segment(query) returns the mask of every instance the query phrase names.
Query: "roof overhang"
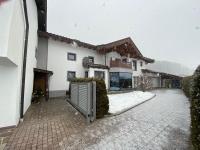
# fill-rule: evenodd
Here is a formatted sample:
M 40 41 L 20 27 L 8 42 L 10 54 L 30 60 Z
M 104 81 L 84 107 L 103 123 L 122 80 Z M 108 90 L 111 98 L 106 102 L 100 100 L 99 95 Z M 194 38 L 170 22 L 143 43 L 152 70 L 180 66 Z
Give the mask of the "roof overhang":
M 121 56 L 125 56 L 133 58 L 135 58 L 143 60 L 147 63 L 153 63 L 154 61 L 154 60 L 143 56 L 137 47 L 134 43 L 131 38 L 127 38 L 110 43 L 102 45 L 93 45 L 88 43 L 82 42 L 78 40 L 69 38 L 51 33 L 42 31 L 38 31 L 38 36 L 41 37 L 49 39 L 52 39 L 57 41 L 64 42 L 68 44 L 76 45 L 80 47 L 88 48 L 89 49 L 96 50 L 101 54 L 105 54 L 111 52 L 116 52 L 120 54 Z
M 97 48 L 98 52 L 102 54 L 105 54 L 111 52 L 116 52 L 120 54 L 122 56 L 128 56 L 128 55 L 132 58 L 142 59 L 143 60 L 148 63 L 153 63 L 154 61 L 154 60 L 143 56 L 135 44 L 130 37 L 123 39 L 110 43 L 102 45 L 98 45 Z
M 38 36 L 41 37 L 49 39 L 52 39 L 57 41 L 64 42 L 68 44 L 76 45 L 77 43 L 77 46 L 86 48 L 96 50 L 96 46 L 94 45 L 83 42 L 80 41 L 75 39 L 71 39 L 66 37 L 54 34 L 48 32 L 38 31 Z
M 34 72 L 42 73 L 50 75 L 53 75 L 53 72 L 51 71 L 41 69 L 35 68 L 34 67 Z
M 160 72 L 155 71 L 147 69 L 142 69 L 142 73 L 148 73 L 159 74 L 160 75 L 162 79 L 176 79 L 181 80 L 183 77 L 171 74 Z

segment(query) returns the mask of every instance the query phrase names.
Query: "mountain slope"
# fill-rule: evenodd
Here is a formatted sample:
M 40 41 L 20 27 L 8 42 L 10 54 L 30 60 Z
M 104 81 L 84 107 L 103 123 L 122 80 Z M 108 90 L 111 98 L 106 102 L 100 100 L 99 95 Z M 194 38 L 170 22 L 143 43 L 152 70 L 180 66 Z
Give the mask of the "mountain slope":
M 156 71 L 161 72 L 172 74 L 180 76 L 188 76 L 193 74 L 194 70 L 191 69 L 185 66 L 178 63 L 167 61 L 155 61 L 155 63 L 147 65 L 147 67 L 145 68 Z

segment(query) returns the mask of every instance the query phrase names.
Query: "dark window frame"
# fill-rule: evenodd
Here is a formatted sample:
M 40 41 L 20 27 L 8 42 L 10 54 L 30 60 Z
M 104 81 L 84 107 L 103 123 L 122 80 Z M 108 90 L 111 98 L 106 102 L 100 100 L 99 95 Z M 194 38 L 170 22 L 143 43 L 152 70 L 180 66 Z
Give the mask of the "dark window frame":
M 71 61 L 76 61 L 77 56 L 76 55 L 75 53 L 69 53 L 71 52 L 67 53 L 67 59 Z M 71 55 L 75 56 L 74 57 L 74 59 L 71 59 L 70 56 Z
M 70 81 L 74 78 L 76 78 L 76 72 L 74 71 L 67 71 L 67 81 Z M 69 73 L 74 73 L 74 77 L 72 78 L 69 78 Z
M 137 60 L 133 60 L 132 63 L 133 61 L 133 70 L 136 71 L 137 71 Z
M 85 71 L 85 78 L 88 78 L 89 76 L 89 71 Z
M 88 56 L 88 60 L 91 64 L 90 59 L 92 59 L 92 63 L 94 63 L 94 57 L 92 56 Z
M 143 63 L 144 62 L 140 61 L 140 67 L 143 67 Z

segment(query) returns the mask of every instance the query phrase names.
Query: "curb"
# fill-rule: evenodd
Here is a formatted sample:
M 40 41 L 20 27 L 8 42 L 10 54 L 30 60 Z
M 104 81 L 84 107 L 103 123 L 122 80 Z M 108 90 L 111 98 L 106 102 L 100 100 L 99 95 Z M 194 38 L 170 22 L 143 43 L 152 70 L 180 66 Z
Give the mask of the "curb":
M 151 100 L 156 97 L 156 95 L 155 93 L 152 97 L 146 100 L 131 107 L 125 109 L 119 112 L 112 114 L 107 115 L 104 117 L 112 117 L 117 116 L 130 110 L 150 100 Z

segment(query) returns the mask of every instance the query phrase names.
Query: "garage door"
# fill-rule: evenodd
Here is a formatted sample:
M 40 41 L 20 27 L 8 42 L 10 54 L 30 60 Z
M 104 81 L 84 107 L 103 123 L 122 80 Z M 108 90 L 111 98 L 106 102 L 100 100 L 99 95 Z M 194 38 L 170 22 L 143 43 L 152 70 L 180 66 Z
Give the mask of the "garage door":
M 153 88 L 157 88 L 160 87 L 160 78 L 155 78 L 157 77 L 153 78 L 152 79 L 152 84 Z

